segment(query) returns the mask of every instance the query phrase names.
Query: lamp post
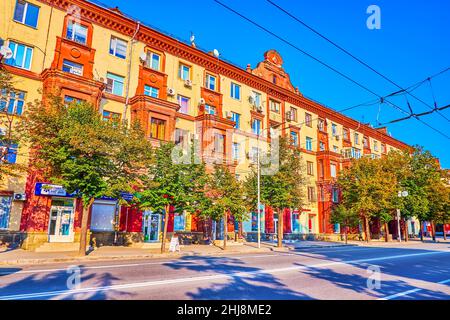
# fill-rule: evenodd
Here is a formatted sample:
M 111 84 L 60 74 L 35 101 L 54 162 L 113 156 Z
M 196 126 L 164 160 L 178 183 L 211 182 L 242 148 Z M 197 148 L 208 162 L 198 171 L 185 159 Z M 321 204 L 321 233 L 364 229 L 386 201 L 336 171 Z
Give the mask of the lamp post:
M 397 221 L 398 235 L 398 239 L 400 243 L 401 241 L 401 237 L 400 224 L 400 220 L 401 216 L 400 213 L 400 209 L 397 209 Z M 398 193 L 398 197 L 407 197 L 408 195 L 408 191 L 399 191 Z

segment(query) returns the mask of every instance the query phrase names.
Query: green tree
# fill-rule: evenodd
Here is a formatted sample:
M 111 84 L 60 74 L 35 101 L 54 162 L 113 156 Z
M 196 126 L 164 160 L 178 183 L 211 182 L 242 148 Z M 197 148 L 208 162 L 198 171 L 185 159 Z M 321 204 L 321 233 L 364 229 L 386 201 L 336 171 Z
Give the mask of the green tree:
M 208 189 L 209 189 L 208 194 L 212 202 L 212 207 L 207 211 L 211 218 L 217 221 L 223 216 L 224 230 L 224 238 L 223 249 L 226 250 L 228 231 L 228 216 L 231 215 L 238 221 L 243 221 L 246 216 L 247 209 L 245 205 L 243 189 L 242 185 L 225 165 L 216 165 L 209 178 Z
M 282 247 L 283 233 L 283 212 L 284 208 L 299 209 L 302 207 L 304 200 L 304 188 L 306 184 L 306 179 L 304 173 L 304 164 L 299 149 L 292 147 L 287 137 L 280 137 L 278 148 L 271 148 L 270 159 L 277 159 L 278 168 L 269 174 L 261 174 L 261 202 L 277 210 L 278 214 L 278 229 L 277 231 L 278 247 Z M 257 211 L 257 171 L 253 169 L 251 173 L 247 178 L 245 182 L 245 187 L 250 207 Z M 261 168 L 270 172 L 269 168 L 270 164 L 261 164 Z
M 447 239 L 445 231 L 445 224 L 450 221 L 450 184 L 449 186 L 450 179 L 450 175 L 448 170 L 440 170 L 440 180 L 433 184 L 429 186 L 429 205 L 430 211 L 435 220 L 443 225 L 443 235 L 445 241 Z
M 357 227 L 360 222 L 360 217 L 359 213 L 351 209 L 347 209 L 344 205 L 340 204 L 333 207 L 331 215 L 331 223 L 339 223 L 344 229 L 344 233 L 345 241 L 346 245 L 348 241 L 348 229 L 353 227 Z
M 83 102 L 64 105 L 60 97 L 50 96 L 45 103 L 37 102 L 30 104 L 22 122 L 22 129 L 33 148 L 33 162 L 36 168 L 45 168 L 44 175 L 50 181 L 61 185 L 70 193 L 76 193 L 82 204 L 83 210 L 82 214 L 79 255 L 86 255 L 87 228 L 91 206 L 96 198 L 103 196 L 107 196 L 119 198 L 121 192 L 133 192 L 142 182 L 143 172 L 151 158 L 151 146 L 138 126 L 133 125 L 129 128 L 126 124 L 102 120 L 100 113 L 89 103 Z

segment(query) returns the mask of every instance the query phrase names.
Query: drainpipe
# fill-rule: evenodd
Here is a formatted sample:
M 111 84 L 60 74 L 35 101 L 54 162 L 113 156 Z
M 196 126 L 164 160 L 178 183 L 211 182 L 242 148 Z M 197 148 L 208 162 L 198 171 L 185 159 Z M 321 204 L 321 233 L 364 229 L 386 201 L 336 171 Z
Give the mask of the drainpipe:
M 126 95 L 126 99 L 124 109 L 123 120 L 125 123 L 128 109 L 129 99 L 130 77 L 131 73 L 132 56 L 133 52 L 133 43 L 139 31 L 140 27 L 140 21 L 138 21 L 137 24 L 136 28 L 135 33 L 134 33 L 130 43 L 130 51 L 128 65 L 127 70 L 127 78 Z

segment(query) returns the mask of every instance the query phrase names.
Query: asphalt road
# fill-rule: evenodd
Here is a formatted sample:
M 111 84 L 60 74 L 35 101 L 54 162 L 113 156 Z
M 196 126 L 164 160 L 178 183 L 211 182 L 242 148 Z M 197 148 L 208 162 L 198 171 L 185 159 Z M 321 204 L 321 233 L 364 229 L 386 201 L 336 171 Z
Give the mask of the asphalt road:
M 77 266 L 64 263 L 14 267 L 0 267 L 0 300 L 33 299 L 219 299 L 403 299 L 450 299 L 450 243 L 445 243 L 378 247 L 346 247 L 301 249 L 284 253 L 278 252 L 257 254 L 223 255 L 218 257 L 204 256 L 187 256 L 177 259 L 126 260 L 102 262 L 87 262 Z

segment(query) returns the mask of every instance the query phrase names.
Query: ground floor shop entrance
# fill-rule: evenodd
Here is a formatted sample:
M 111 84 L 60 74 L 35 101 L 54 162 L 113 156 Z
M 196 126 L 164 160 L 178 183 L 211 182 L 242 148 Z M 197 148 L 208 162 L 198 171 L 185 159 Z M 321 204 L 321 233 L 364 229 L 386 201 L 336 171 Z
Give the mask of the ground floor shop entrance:
M 53 198 L 50 211 L 50 216 L 48 234 L 48 242 L 74 242 L 73 222 L 74 224 L 74 203 L 73 199 L 63 199 Z
M 161 215 L 159 214 L 154 213 L 151 211 L 144 211 L 143 216 L 143 222 L 142 220 L 143 229 L 144 241 L 147 242 L 156 242 L 160 240 L 160 236 L 159 236 L 161 229 Z

